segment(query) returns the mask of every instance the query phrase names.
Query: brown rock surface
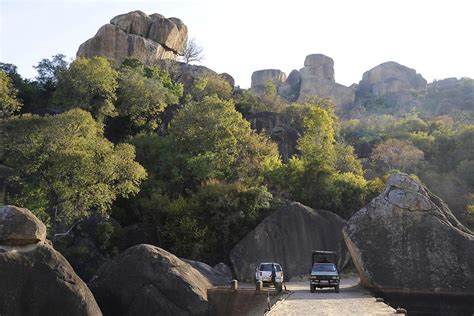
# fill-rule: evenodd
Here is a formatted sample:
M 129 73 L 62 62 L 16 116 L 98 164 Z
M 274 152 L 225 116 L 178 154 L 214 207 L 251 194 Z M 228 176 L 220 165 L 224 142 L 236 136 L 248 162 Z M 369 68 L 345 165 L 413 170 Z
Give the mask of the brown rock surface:
M 457 220 L 444 202 L 433 194 L 425 187 L 405 174 L 397 174 L 390 177 L 383 192 L 351 218 L 343 232 L 345 240 L 360 276 L 362 285 L 371 288 L 385 292 L 456 294 L 474 295 L 474 235 Z
M 105 315 L 206 315 L 208 308 L 207 289 L 212 286 L 204 276 L 190 265 L 163 249 L 151 245 L 141 244 L 128 249 L 116 257 L 109 263 L 103 266 L 90 284 L 91 289 L 95 296 L 98 303 Z
M 102 26 L 94 37 L 83 43 L 78 49 L 77 56 L 89 58 L 96 56 L 103 56 L 115 60 L 120 64 L 126 57 L 132 57 L 137 58 L 147 65 L 153 65 L 162 59 L 176 59 L 178 54 L 182 54 L 186 46 L 187 40 L 187 27 L 179 18 L 166 18 L 159 14 L 153 14 L 149 16 L 140 11 L 132 11 L 112 18 L 109 24 Z
M 49 241 L 45 240 L 46 234 L 45 226 L 29 210 L 11 206 L 0 207 L 0 315 L 75 315 L 80 316 L 85 315 L 98 316 L 102 314 L 92 294 L 86 285 L 76 274 L 65 258 L 51 246 Z
M 346 265 L 349 259 L 348 253 L 342 238 L 342 229 L 347 222 L 332 212 L 321 210 L 314 210 L 299 203 L 295 202 L 282 207 L 266 218 L 239 243 L 231 251 L 230 258 L 237 278 L 242 281 L 255 281 L 255 269 L 260 262 L 277 262 L 281 264 L 284 271 L 286 280 L 307 276 L 308 271 L 311 267 L 311 256 L 312 250 L 327 250 L 339 252 L 339 267 L 341 268 Z
M 46 235 L 46 226 L 32 213 L 26 209 L 8 205 L 8 206 L 0 206 L 0 245 L 22 245 L 33 244 L 41 241 L 45 241 Z

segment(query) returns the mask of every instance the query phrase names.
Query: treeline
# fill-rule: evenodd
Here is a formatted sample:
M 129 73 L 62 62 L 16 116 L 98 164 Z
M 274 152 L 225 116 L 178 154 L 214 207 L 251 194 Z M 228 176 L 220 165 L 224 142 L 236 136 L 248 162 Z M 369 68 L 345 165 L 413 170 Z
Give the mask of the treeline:
M 51 238 L 83 276 L 90 277 L 102 260 L 137 242 L 153 243 L 183 257 L 211 263 L 227 262 L 231 248 L 276 207 L 292 199 L 316 208 L 328 209 L 347 219 L 380 192 L 387 174 L 396 169 L 418 175 L 433 188 L 442 183 L 448 188 L 461 182 L 468 192 L 473 192 L 473 180 L 466 171 L 474 165 L 472 126 L 459 127 L 445 118 L 429 121 L 412 116 L 401 119 L 383 116 L 340 122 L 330 100 L 311 98 L 305 102 L 288 104 L 279 98 L 273 85 L 269 83 L 266 94 L 259 97 L 246 90 L 236 90 L 220 76 L 202 76 L 185 85 L 165 70 L 144 65 L 136 59 L 126 59 L 119 68 L 104 58 L 78 59 L 69 64 L 61 54 L 39 62 L 35 81 L 19 77 L 14 64 L 0 64 L 1 109 L 0 134 L 0 163 L 11 170 L 6 189 L 5 203 L 28 207 L 48 225 Z M 243 117 L 263 111 L 279 112 L 300 134 L 294 155 L 287 162 L 281 159 L 277 146 L 264 132 L 258 134 Z M 464 197 L 463 220 L 469 221 L 466 210 L 468 197 Z

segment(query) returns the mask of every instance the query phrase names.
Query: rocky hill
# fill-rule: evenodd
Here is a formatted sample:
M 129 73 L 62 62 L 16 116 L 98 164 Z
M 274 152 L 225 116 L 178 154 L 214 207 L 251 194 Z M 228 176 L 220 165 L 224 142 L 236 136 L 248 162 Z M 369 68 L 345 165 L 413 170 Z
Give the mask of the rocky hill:
M 148 15 L 140 11 L 134 11 L 125 14 L 119 15 L 111 19 L 109 23 L 102 26 L 98 31 L 95 36 L 83 43 L 79 48 L 77 54 L 78 57 L 85 57 L 104 56 L 114 60 L 120 63 L 127 57 L 133 57 L 137 58 L 147 65 L 154 65 L 158 60 L 165 59 L 176 59 L 178 55 L 182 55 L 186 45 L 188 32 L 186 25 L 179 18 L 166 18 L 158 13 Z

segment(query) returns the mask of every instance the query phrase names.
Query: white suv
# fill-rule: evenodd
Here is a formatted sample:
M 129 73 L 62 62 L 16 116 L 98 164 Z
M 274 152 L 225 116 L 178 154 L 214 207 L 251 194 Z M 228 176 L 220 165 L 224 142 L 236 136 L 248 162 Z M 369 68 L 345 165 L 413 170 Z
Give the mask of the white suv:
M 262 263 L 256 268 L 255 277 L 256 284 L 260 280 L 264 286 L 272 284 L 274 285 L 277 290 L 281 292 L 284 277 L 283 276 L 283 271 L 279 263 L 268 262 L 270 263 Z M 273 284 L 272 277 L 272 272 L 275 268 L 275 283 Z

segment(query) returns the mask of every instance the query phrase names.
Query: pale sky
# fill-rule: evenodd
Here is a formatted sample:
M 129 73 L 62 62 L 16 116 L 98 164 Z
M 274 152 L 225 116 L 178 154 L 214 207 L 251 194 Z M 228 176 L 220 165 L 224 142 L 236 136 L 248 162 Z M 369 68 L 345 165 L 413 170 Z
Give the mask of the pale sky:
M 474 0 L 307 0 L 241 0 L 237 1 L 215 0 L 192 1 L 188 0 L 141 1 L 119 0 L 84 1 L 0 0 L 0 61 L 15 64 L 23 76 L 31 78 L 37 74 L 33 67 L 43 58 L 49 58 L 56 53 L 63 53 L 69 58 L 74 58 L 80 44 L 95 35 L 96 31 L 116 15 L 135 10 L 141 10 L 148 14 L 159 13 L 167 17 L 179 17 L 188 27 L 189 33 L 204 49 L 205 60 L 201 63 L 219 73 L 227 72 L 235 78 L 237 84 L 244 88 L 249 87 L 252 72 L 261 69 L 280 69 L 288 75 L 291 70 L 303 68 L 305 55 L 320 53 L 333 57 L 335 64 L 336 81 L 346 85 L 359 82 L 364 72 L 385 61 L 395 61 L 414 69 L 429 81 L 451 77 L 474 77 Z

